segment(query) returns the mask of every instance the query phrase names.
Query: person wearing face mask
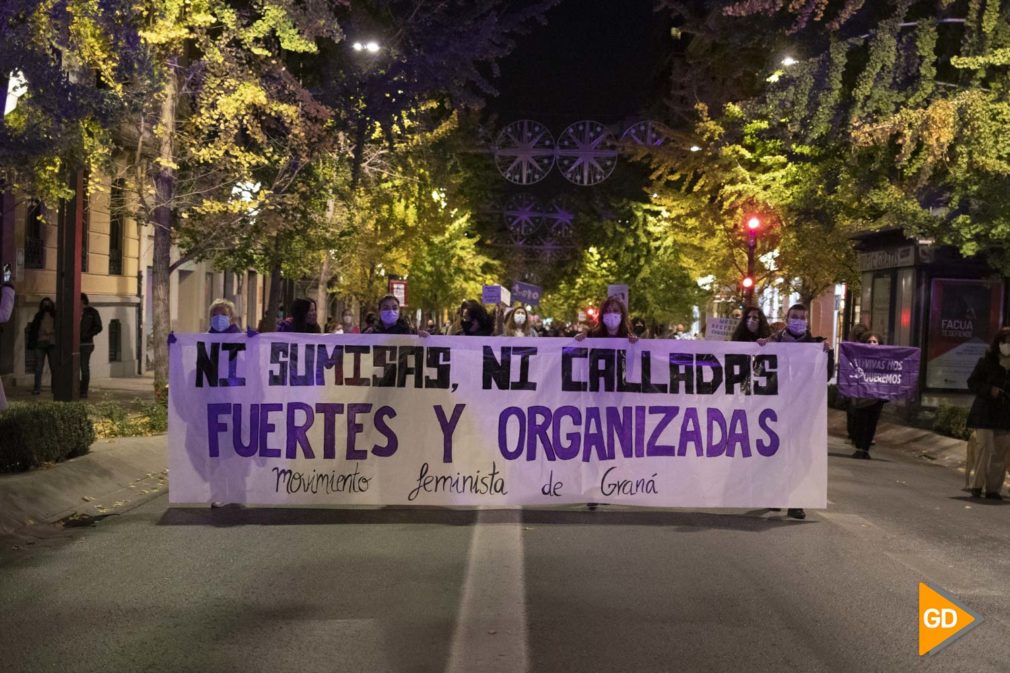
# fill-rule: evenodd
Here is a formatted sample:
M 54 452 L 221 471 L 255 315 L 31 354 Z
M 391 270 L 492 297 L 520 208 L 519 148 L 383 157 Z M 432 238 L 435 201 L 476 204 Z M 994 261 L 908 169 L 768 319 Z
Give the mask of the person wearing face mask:
M 581 332 L 574 337 L 579 342 L 589 337 L 594 338 L 627 338 L 630 343 L 638 342 L 639 337 L 631 331 L 627 310 L 623 302 L 619 297 L 611 296 L 604 301 L 600 309 L 600 320 L 594 327 L 587 332 Z M 587 503 L 587 507 L 591 510 L 596 510 L 598 503 Z
M 209 311 L 209 333 L 213 334 L 222 333 L 237 333 L 241 332 L 240 328 L 234 322 L 234 305 L 231 301 L 221 298 L 215 300 L 211 305 Z
M 29 326 L 28 339 L 28 348 L 34 351 L 35 357 L 34 384 L 32 394 L 39 395 L 41 391 L 41 381 L 45 362 L 48 357 L 51 379 L 51 387 L 54 376 L 54 358 L 56 350 L 56 341 L 55 306 L 52 300 L 47 297 L 40 300 L 39 309 Z
M 829 381 L 834 370 L 833 355 L 829 342 L 821 337 L 815 337 L 809 332 L 807 319 L 808 311 L 804 304 L 795 304 L 788 309 L 785 329 L 773 334 L 769 337 L 759 338 L 755 342 L 763 346 L 769 342 L 784 343 L 822 343 L 824 349 L 828 354 L 828 366 L 827 377 Z M 786 511 L 788 517 L 801 520 L 806 518 L 806 512 L 801 508 L 790 508 Z
M 526 309 L 520 306 L 505 315 L 504 323 L 503 336 L 520 337 L 538 337 L 537 333 L 533 328 Z
M 460 329 L 454 333 L 459 336 L 492 336 L 494 332 L 494 321 L 481 303 L 475 300 L 465 300 L 461 306 L 459 313 Z
M 640 317 L 636 317 L 631 320 L 631 331 L 639 338 L 648 338 L 648 328 L 645 320 Z
M 745 342 L 755 342 L 762 338 L 766 339 L 771 336 L 771 331 L 766 317 L 760 309 L 755 307 L 747 307 L 741 314 L 740 320 L 731 337 L 730 341 Z
M 378 302 L 378 318 L 372 326 L 365 330 L 364 334 L 388 334 L 417 335 L 423 337 L 429 336 L 429 332 L 422 330 L 415 330 L 400 314 L 400 306 L 399 301 L 394 295 L 386 295 Z
M 353 313 L 346 309 L 342 314 L 341 321 L 337 327 L 336 333 L 347 334 L 357 334 L 361 333 L 360 328 L 353 323 Z
M 870 398 L 851 398 L 848 407 L 851 419 L 850 435 L 857 450 L 851 456 L 858 459 L 870 459 L 870 451 L 881 412 L 886 401 Z M 880 345 L 883 341 L 879 334 L 865 331 L 862 335 L 865 343 L 874 346 Z
M 978 362 L 968 379 L 969 390 L 976 395 L 965 426 L 975 429 L 977 449 L 971 491 L 972 497 L 983 497 L 994 500 L 1001 500 L 1000 491 L 1003 483 L 1010 446 L 1010 327 L 1005 326 L 998 331 L 986 353 Z
M 598 338 L 627 338 L 632 344 L 640 338 L 631 330 L 627 309 L 620 297 L 612 296 L 602 303 L 600 310 L 600 321 L 587 332 L 580 333 L 575 338 L 580 341 L 587 337 Z

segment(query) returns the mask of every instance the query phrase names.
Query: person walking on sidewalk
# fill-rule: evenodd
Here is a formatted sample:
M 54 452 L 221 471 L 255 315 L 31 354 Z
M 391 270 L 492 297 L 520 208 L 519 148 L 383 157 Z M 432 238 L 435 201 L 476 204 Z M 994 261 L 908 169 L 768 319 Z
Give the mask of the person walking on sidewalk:
M 39 395 L 41 391 L 41 382 L 45 361 L 48 357 L 51 380 L 51 387 L 54 376 L 54 357 L 56 349 L 55 330 L 55 306 L 51 298 L 47 297 L 40 300 L 39 309 L 29 326 L 28 339 L 28 349 L 34 351 L 35 359 L 33 395 Z
M 984 496 L 988 499 L 1001 500 L 1000 492 L 1004 478 L 1008 454 L 1010 450 L 1010 327 L 1002 327 L 997 333 L 985 354 L 978 362 L 968 379 L 969 390 L 976 396 L 969 413 L 966 426 L 975 429 L 977 445 L 973 479 L 971 485 L 971 495 L 976 498 Z
M 99 313 L 95 308 L 90 306 L 88 295 L 81 292 L 82 314 L 80 324 L 80 379 L 79 390 L 81 399 L 87 399 L 90 379 L 90 360 L 95 348 L 94 339 L 103 329 L 102 321 Z
M 872 398 L 852 398 L 849 403 L 848 408 L 851 414 L 851 436 L 857 450 L 851 456 L 858 459 L 870 459 L 870 448 L 872 444 L 881 412 L 886 401 Z M 882 344 L 882 338 L 877 333 L 868 333 L 864 335 L 865 341 L 868 345 L 878 345 Z
M 0 287 L 0 324 L 6 323 L 10 318 L 12 314 L 15 301 L 15 290 L 13 284 L 7 279 Z M 8 407 L 2 381 L 0 379 L 0 413 Z
M 822 337 L 814 337 L 808 329 L 808 311 L 806 306 L 802 304 L 795 304 L 788 309 L 785 329 L 779 332 L 773 333 L 771 337 L 758 339 L 757 343 L 763 346 L 768 342 L 787 343 L 823 343 L 823 349 L 829 354 L 827 377 L 829 381 L 833 371 L 833 354 L 829 342 Z M 787 517 L 801 520 L 806 518 L 806 512 L 801 508 L 787 508 Z

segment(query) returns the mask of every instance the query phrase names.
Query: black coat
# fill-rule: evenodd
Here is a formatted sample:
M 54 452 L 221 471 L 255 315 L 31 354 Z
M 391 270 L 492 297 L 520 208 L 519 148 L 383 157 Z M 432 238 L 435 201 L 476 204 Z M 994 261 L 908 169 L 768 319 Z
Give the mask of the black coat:
M 403 318 L 399 318 L 396 323 L 388 327 L 382 324 L 381 320 L 377 320 L 373 325 L 365 330 L 364 334 L 403 334 L 405 335 L 416 334 L 416 332 Z
M 97 310 L 91 306 L 86 306 L 83 310 L 80 326 L 80 339 L 81 343 L 92 343 L 95 336 L 103 331 L 103 327 L 102 320 Z
M 966 425 L 972 428 L 1010 430 L 1010 370 L 1003 368 L 999 363 L 998 356 L 993 353 L 988 353 L 978 361 L 968 380 L 969 390 L 976 395 L 969 414 Z M 993 387 L 1001 389 L 1003 393 L 994 399 L 991 395 Z

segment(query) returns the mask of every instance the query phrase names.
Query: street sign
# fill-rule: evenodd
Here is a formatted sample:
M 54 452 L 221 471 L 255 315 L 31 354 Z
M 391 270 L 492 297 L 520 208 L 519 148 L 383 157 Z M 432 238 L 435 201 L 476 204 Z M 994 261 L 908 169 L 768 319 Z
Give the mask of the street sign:
M 612 297 L 616 296 L 623 302 L 626 308 L 628 308 L 629 298 L 629 287 L 625 284 L 608 284 L 607 296 Z
M 482 302 L 485 304 L 509 304 L 511 301 L 511 296 L 508 290 L 500 285 L 483 285 Z
M 388 293 L 396 297 L 399 302 L 401 307 L 407 306 L 407 281 L 390 279 L 388 282 Z
M 736 327 L 738 320 L 733 318 L 708 317 L 706 320 L 705 340 L 712 340 L 727 341 L 731 339 L 732 334 Z
M 539 301 L 542 291 L 541 287 L 533 284 L 520 282 L 514 282 L 511 294 L 512 298 L 523 303 L 525 305 L 530 305 L 535 306 L 539 305 Z

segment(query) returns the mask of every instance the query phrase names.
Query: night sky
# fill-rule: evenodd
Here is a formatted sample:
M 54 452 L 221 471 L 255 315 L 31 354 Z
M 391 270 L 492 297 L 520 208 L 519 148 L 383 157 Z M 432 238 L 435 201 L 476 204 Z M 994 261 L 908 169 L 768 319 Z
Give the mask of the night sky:
M 523 118 L 539 119 L 558 134 L 568 123 L 582 119 L 592 119 L 608 124 L 644 114 L 647 108 L 660 102 L 667 89 L 662 67 L 670 42 L 668 14 L 653 12 L 653 0 L 565 0 L 547 13 L 548 24 L 519 39 L 513 53 L 501 63 L 502 77 L 495 82 L 501 94 L 489 102 L 489 110 L 497 115 L 501 124 Z

